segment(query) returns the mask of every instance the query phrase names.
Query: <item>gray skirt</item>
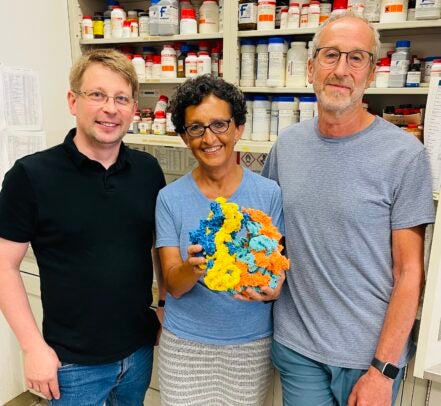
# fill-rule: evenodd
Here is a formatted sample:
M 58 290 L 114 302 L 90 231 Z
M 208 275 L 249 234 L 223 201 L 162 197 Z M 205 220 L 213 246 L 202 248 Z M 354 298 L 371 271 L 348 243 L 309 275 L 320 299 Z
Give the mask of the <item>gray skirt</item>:
M 273 376 L 273 369 L 271 361 L 271 348 L 272 336 L 244 344 L 223 346 L 198 343 L 177 337 L 168 330 L 163 329 L 161 336 L 159 348 L 159 378 L 161 402 L 162 406 L 250 406 L 258 406 L 263 404 Z

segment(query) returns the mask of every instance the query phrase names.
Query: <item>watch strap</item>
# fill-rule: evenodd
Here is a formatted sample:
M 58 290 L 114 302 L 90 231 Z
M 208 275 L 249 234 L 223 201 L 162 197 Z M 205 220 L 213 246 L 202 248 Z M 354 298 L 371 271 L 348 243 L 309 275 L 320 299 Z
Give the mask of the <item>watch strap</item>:
M 165 300 L 161 299 L 159 299 L 157 305 L 158 308 L 163 308 L 165 305 Z
M 389 362 L 383 362 L 374 357 L 372 360 L 371 365 L 381 372 L 383 375 L 390 379 L 395 379 L 398 374 L 400 370 L 400 368 L 393 364 Z

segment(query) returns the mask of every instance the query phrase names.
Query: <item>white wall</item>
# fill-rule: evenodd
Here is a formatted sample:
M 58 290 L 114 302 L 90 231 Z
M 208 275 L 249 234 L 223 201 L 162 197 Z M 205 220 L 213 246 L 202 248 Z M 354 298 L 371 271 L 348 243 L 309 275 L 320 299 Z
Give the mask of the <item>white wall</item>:
M 28 1 L 0 0 L 0 8 L 5 11 L 0 28 L 0 62 L 8 65 L 25 67 L 34 69 L 39 76 L 43 107 L 43 118 L 44 130 L 47 135 L 47 141 L 48 147 L 61 142 L 68 130 L 74 126 L 74 121 L 67 110 L 66 96 L 68 88 L 68 75 L 71 64 L 71 51 L 68 20 L 68 13 L 67 0 L 48 0 Z
M 47 145 L 51 146 L 61 142 L 69 129 L 74 127 L 75 123 L 67 108 L 66 95 L 68 88 L 68 75 L 71 64 L 71 50 L 69 33 L 67 0 L 12 1 L 0 0 L 0 7 L 4 12 L 0 29 L 0 61 L 6 65 L 24 67 L 33 69 L 38 73 L 42 95 L 43 115 L 43 128 L 47 136 Z M 0 313 L 0 404 L 2 405 L 23 391 L 24 387 L 21 374 L 21 361 L 17 343 L 4 318 Z

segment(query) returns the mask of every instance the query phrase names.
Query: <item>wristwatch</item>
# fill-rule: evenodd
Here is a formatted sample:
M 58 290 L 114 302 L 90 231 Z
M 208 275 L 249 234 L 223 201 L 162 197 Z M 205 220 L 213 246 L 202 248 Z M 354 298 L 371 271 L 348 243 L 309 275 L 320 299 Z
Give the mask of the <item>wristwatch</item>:
M 394 380 L 397 376 L 400 370 L 397 366 L 389 362 L 383 362 L 374 357 L 371 363 L 371 365 L 377 369 L 385 376 L 390 379 Z
M 160 299 L 159 301 L 158 299 L 157 307 L 159 308 L 163 308 L 165 305 L 165 300 Z

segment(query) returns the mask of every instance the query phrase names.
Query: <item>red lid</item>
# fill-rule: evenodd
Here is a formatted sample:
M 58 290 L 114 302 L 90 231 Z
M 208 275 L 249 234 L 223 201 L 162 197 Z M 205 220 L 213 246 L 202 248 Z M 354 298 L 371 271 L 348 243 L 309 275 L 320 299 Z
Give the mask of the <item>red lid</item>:
M 166 115 L 165 111 L 157 111 L 155 114 L 155 118 L 165 118 L 166 116 Z
M 123 26 L 126 27 L 130 27 L 130 23 L 132 23 L 128 20 L 126 20 L 123 22 Z
M 138 54 L 136 54 L 132 57 L 137 58 L 135 57 L 142 58 L 142 55 Z
M 198 45 L 199 47 L 199 49 L 207 49 L 207 51 L 210 47 L 210 45 L 208 41 L 199 41 Z
M 295 2 L 291 2 L 290 1 L 289 6 L 297 6 L 298 8 L 299 4 L 300 3 Z
M 213 53 L 219 53 L 219 49 L 216 47 L 214 48 L 212 48 L 211 51 Z
M 333 10 L 340 9 L 347 9 L 347 6 L 348 0 L 334 0 L 333 3 Z
M 153 60 L 154 64 L 161 64 L 161 56 L 159 55 L 153 55 Z
M 433 63 L 441 63 L 441 59 L 435 59 L 434 58 Z
M 200 51 L 199 54 L 199 56 L 204 55 L 208 55 L 208 52 L 206 51 Z
M 150 62 L 153 61 L 153 56 L 151 55 L 147 55 L 145 58 L 145 60 Z
M 90 16 L 83 16 L 83 19 L 92 19 L 92 17 Z
M 110 7 L 113 9 L 123 9 L 123 7 L 119 5 L 114 5 Z
M 391 62 L 391 58 L 380 58 L 379 63 L 378 61 L 379 66 L 390 66 Z
M 167 102 L 168 104 L 168 100 L 169 100 L 167 96 L 163 95 L 160 95 L 159 100 L 162 100 Z
M 418 128 L 418 125 L 416 124 L 409 124 L 408 123 L 407 128 Z
M 191 9 L 182 9 L 181 12 L 181 18 L 190 19 L 196 19 L 196 15 L 195 10 Z

